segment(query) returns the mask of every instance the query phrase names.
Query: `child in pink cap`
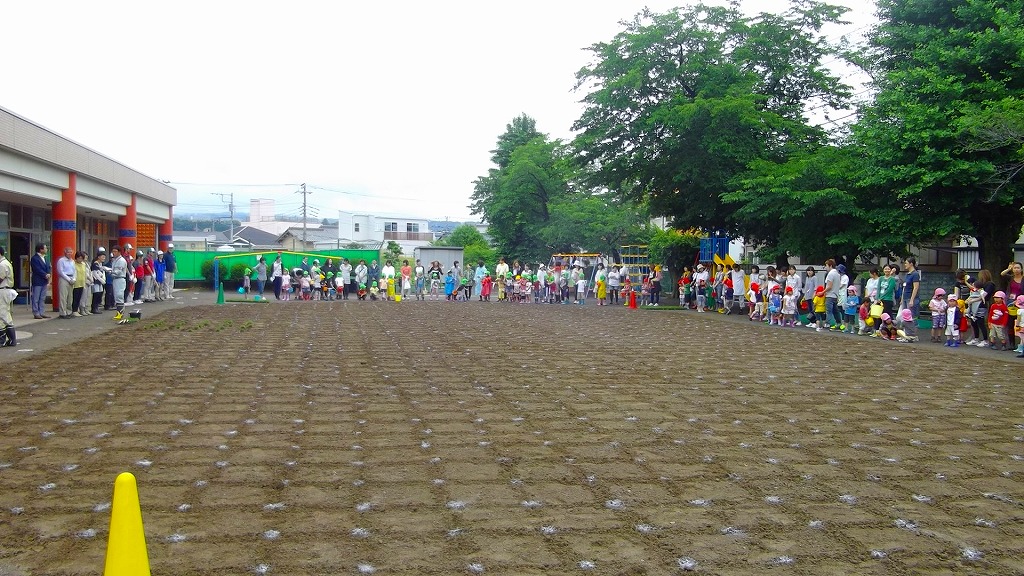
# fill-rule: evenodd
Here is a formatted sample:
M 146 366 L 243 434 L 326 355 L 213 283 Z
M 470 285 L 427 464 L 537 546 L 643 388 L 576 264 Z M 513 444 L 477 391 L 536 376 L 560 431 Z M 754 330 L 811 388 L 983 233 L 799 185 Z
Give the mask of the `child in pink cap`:
M 1015 305 L 1018 311 L 1015 326 L 1015 333 L 1021 344 L 1015 350 L 1020 358 L 1024 358 L 1024 295 L 1018 295 L 1015 301 Z
M 990 340 L 992 349 L 998 349 L 1001 344 L 1001 351 L 1007 351 L 1007 325 L 1009 321 L 1009 315 L 1007 307 L 1004 301 L 1007 295 L 1002 291 L 997 291 L 993 294 L 992 303 L 989 309 L 988 320 L 990 331 Z

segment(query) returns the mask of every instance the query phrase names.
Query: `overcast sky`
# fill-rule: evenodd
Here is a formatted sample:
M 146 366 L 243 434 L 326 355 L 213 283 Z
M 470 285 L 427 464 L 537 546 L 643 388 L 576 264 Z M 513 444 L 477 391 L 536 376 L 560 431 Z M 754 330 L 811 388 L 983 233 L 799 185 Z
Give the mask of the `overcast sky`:
M 589 61 L 588 45 L 611 39 L 621 28 L 619 23 L 647 6 L 660 13 L 687 2 L 683 0 L 520 0 L 516 2 L 272 2 L 236 1 L 98 2 L 7 2 L 4 7 L 4 57 L 1 106 L 178 189 L 178 213 L 217 211 L 222 201 L 211 192 L 234 193 L 235 206 L 247 212 L 249 198 L 275 198 L 278 213 L 298 214 L 301 203 L 296 184 L 306 182 L 314 193 L 308 198 L 320 217 L 335 217 L 338 209 L 439 219 L 468 220 L 472 181 L 490 168 L 489 152 L 511 119 L 524 112 L 537 120 L 538 129 L 556 138 L 571 138 L 570 125 L 579 117 L 581 93 L 572 93 L 575 72 Z M 852 23 L 829 34 L 862 33 L 875 12 L 871 0 L 832 0 L 853 9 L 846 17 Z M 744 8 L 752 13 L 785 9 L 786 1 L 744 0 Z

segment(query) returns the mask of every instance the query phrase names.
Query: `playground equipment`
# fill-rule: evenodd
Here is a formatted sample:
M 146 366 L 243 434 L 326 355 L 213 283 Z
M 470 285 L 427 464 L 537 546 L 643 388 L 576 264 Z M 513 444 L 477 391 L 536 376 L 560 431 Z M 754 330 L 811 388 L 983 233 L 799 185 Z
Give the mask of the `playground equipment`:
M 622 259 L 622 264 L 626 269 L 627 274 L 630 281 L 634 286 L 640 286 L 643 279 L 651 274 L 651 269 L 648 254 L 648 245 L 625 245 L 621 246 L 620 255 Z

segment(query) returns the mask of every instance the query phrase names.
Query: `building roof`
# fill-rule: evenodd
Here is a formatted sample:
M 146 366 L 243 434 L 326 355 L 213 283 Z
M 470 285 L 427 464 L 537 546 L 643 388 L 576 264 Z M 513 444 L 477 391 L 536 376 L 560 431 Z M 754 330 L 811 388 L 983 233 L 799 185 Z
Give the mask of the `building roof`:
M 255 246 L 273 246 L 278 244 L 278 236 L 269 232 L 250 226 L 244 226 L 235 230 L 234 238 L 229 240 L 241 239 Z

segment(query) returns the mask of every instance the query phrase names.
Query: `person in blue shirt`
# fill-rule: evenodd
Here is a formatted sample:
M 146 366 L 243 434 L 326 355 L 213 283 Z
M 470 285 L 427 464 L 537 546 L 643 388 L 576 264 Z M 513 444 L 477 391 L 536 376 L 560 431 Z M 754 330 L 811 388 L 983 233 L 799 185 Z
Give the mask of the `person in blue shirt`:
M 449 271 L 445 279 L 445 290 L 446 300 L 452 300 L 456 285 L 455 279 L 453 275 L 452 271 Z

